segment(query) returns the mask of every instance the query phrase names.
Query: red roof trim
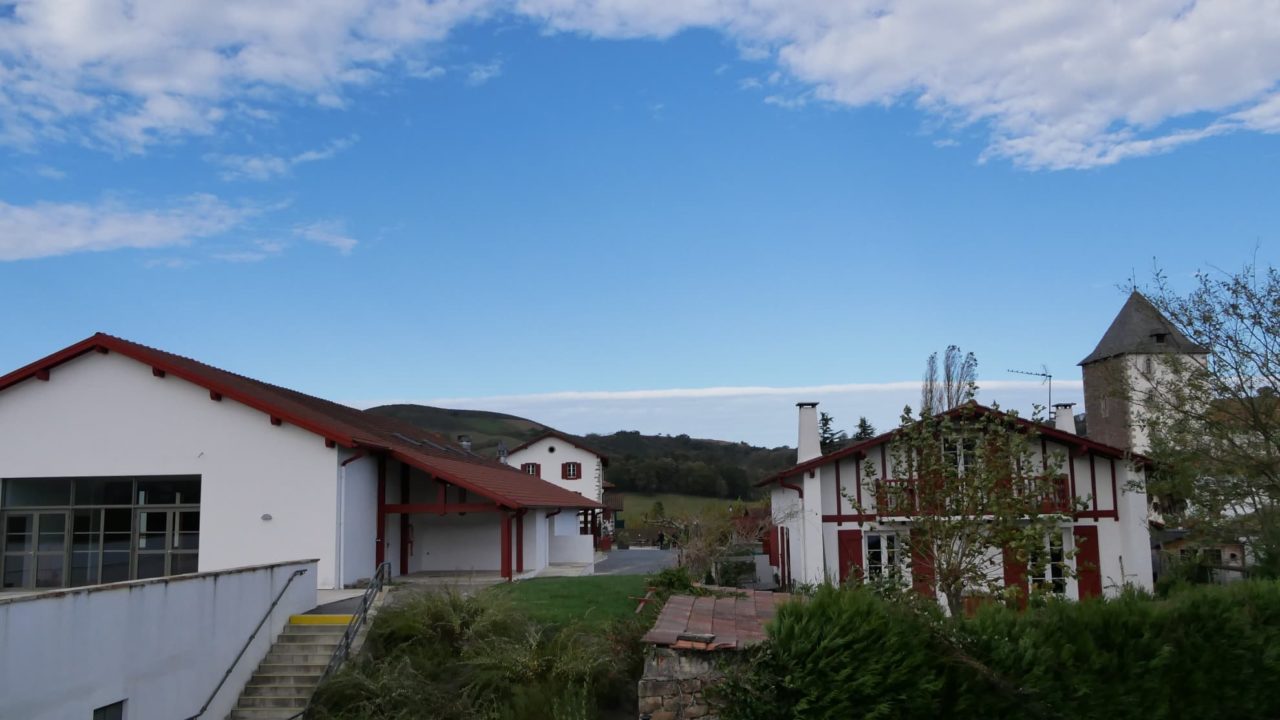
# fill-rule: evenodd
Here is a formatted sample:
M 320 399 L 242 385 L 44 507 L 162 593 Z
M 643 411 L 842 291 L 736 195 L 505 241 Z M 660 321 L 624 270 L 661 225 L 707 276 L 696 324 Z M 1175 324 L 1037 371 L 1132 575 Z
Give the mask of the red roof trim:
M 267 415 L 274 422 L 285 422 L 348 448 L 362 447 L 390 454 L 405 463 L 513 509 L 524 507 L 563 507 L 598 508 L 603 506 L 576 493 L 545 482 L 546 487 L 529 488 L 530 479 L 510 468 L 478 458 L 468 459 L 462 451 L 453 462 L 469 465 L 480 478 L 500 472 L 521 475 L 511 486 L 534 491 L 520 501 L 463 473 L 441 469 L 448 461 L 405 450 L 394 437 L 394 429 L 385 429 L 386 420 L 369 416 L 368 435 L 357 437 L 351 431 L 360 429 L 365 423 L 363 411 L 342 407 L 355 414 L 356 424 L 325 413 L 321 408 L 302 406 L 306 416 L 270 399 L 272 394 L 298 395 L 311 401 L 328 402 L 262 383 L 186 358 L 98 332 L 91 337 L 0 377 L 0 392 L 28 379 L 48 375 L 52 370 L 89 352 L 114 351 L 152 368 L 154 372 L 163 372 L 209 390 L 213 394 L 233 400 Z M 503 485 L 505 477 L 493 477 L 495 484 Z M 240 380 L 253 384 L 248 390 Z M 376 438 L 383 433 L 391 437 Z
M 1038 424 L 1020 417 L 1015 420 L 1022 427 L 1035 430 L 1042 437 L 1115 459 L 1131 459 L 1143 465 L 1149 465 L 1151 461 L 1146 456 L 1090 440 L 1085 437 L 1059 430 L 1051 426 Z M 756 486 L 764 486 L 854 455 L 863 454 L 867 450 L 891 441 L 900 429 L 894 429 L 875 437 L 799 464 L 758 482 Z M 977 403 L 970 403 L 950 410 L 947 414 L 958 414 L 966 410 L 983 414 L 995 413 L 1008 414 Z
M 576 447 L 581 450 L 588 452 L 595 455 L 600 458 L 603 465 L 608 467 L 608 457 L 602 453 L 582 443 L 580 439 L 554 429 L 549 429 L 538 436 L 508 451 L 508 456 L 525 449 L 543 440 L 551 437 L 555 437 Z

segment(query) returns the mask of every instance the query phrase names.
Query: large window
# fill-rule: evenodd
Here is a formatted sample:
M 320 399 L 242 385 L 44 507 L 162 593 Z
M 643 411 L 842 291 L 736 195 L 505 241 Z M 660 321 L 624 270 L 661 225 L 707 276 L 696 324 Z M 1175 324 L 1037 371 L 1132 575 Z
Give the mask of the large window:
M 198 563 L 200 476 L 163 476 L 159 477 L 18 478 L 0 480 L 0 588 L 62 588 L 196 572 Z
M 1029 566 L 1032 576 L 1031 580 L 1035 588 L 1058 595 L 1065 595 L 1067 586 L 1066 573 L 1066 564 L 1063 535 L 1058 532 L 1047 539 L 1045 547 L 1041 552 L 1033 553 L 1030 559 Z
M 897 536 L 891 533 L 866 533 L 866 572 L 868 578 L 895 577 L 900 574 L 899 561 L 900 563 Z

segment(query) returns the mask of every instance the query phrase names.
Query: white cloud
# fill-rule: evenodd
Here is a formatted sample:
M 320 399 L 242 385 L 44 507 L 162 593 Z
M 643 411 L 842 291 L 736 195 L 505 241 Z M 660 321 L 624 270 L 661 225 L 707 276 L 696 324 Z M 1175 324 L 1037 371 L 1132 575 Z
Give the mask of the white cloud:
M 489 62 L 472 65 L 467 74 L 467 84 L 474 86 L 478 86 L 486 83 L 502 74 L 503 65 L 501 60 L 496 59 Z
M 213 254 L 211 258 L 224 262 L 247 264 L 259 262 L 278 255 L 282 253 L 286 247 L 284 243 L 277 241 L 264 241 L 260 240 L 255 242 L 247 249 L 232 250 Z
M 359 139 L 357 135 L 334 140 L 319 149 L 305 151 L 288 157 L 273 155 L 243 155 L 213 154 L 206 156 L 206 160 L 221 167 L 220 177 L 225 180 L 248 180 L 263 181 L 287 175 L 298 165 L 329 159 L 351 146 Z
M 757 386 L 611 391 L 573 391 L 518 395 L 403 400 L 435 406 L 499 411 L 527 417 L 573 433 L 607 433 L 622 429 L 653 433 L 682 434 L 772 446 L 795 445 L 795 401 L 818 401 L 822 410 L 835 416 L 837 428 L 851 430 L 859 416 L 865 416 L 882 430 L 896 426 L 904 405 L 917 405 L 921 382 L 911 381 L 787 387 Z M 1030 414 L 1033 404 L 1047 402 L 1046 389 L 1039 381 L 982 381 L 978 400 Z M 1054 383 L 1055 401 L 1082 402 L 1082 382 L 1060 380 Z
M 334 220 L 327 220 L 297 226 L 294 230 L 295 235 L 307 241 L 333 248 L 337 250 L 344 255 L 350 254 L 358 243 L 356 239 L 348 235 L 343 222 Z
M 745 59 L 774 62 L 782 74 L 769 77 L 768 85 L 803 83 L 803 93 L 770 94 L 776 100 L 799 97 L 850 106 L 909 104 L 953 127 L 975 126 L 989 136 L 982 158 L 1000 158 L 1028 168 L 1086 168 L 1162 152 L 1232 131 L 1280 132 L 1280 11 L 1273 0 L 1132 0 L 1102 4 L 1063 0 L 1017 3 L 993 0 L 688 0 L 669 2 L 630 0 L 319 0 L 180 2 L 167 0 L 23 0 L 0 25 L 0 141 L 24 146 L 75 138 L 136 151 L 155 141 L 213 132 L 228 117 L 270 116 L 273 105 L 300 102 L 345 108 L 350 88 L 367 85 L 392 72 L 437 74 L 419 60 L 456 25 L 503 13 L 530 18 L 552 31 L 574 32 L 602 38 L 664 38 L 694 27 L 718 31 L 737 43 Z M 478 84 L 495 77 L 503 67 L 494 61 L 464 69 L 466 82 Z
M 113 250 L 124 248 L 161 248 L 185 245 L 195 240 L 220 235 L 234 228 L 257 212 L 251 208 L 231 205 L 213 196 L 201 194 L 184 198 L 163 209 L 136 209 L 112 202 L 94 204 L 45 202 L 28 205 L 15 205 L 0 201 L 0 262 L 48 257 L 80 252 Z
M 40 177 L 51 180 L 61 180 L 67 178 L 67 173 L 55 167 L 44 165 L 34 168 L 35 173 Z

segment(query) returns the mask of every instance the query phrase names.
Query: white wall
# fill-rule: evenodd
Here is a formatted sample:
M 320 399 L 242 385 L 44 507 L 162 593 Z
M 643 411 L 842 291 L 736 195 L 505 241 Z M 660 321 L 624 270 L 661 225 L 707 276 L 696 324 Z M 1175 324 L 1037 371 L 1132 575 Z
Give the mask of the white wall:
M 342 585 L 350 585 L 361 579 L 371 578 L 376 570 L 377 461 L 374 457 L 366 456 L 350 463 L 340 470 L 339 484 L 341 496 L 338 516 L 341 529 L 342 545 L 340 559 Z M 340 459 L 345 460 L 354 456 L 354 452 L 344 449 L 340 454 Z
M 409 561 L 410 572 L 429 571 L 498 571 L 501 567 L 501 541 L 500 512 L 476 512 L 463 515 L 410 515 L 410 521 L 414 534 L 413 554 Z M 396 517 L 392 516 L 388 525 L 399 525 Z M 516 564 L 513 549 L 512 568 Z M 526 558 L 531 549 L 526 546 Z M 393 561 L 393 569 L 399 565 Z
M 323 438 L 288 424 L 272 426 L 267 415 L 227 398 L 212 402 L 208 390 L 172 376 L 155 378 L 150 367 L 115 353 L 104 355 L 92 352 L 53 369 L 49 382 L 31 378 L 0 393 L 0 477 L 111 476 L 181 474 L 202 476 L 199 569 L 205 571 L 309 557 L 319 558 L 317 585 L 328 588 L 336 584 L 337 451 L 325 447 Z
M 593 537 L 589 535 L 552 535 L 550 539 L 550 555 L 549 559 L 551 563 L 594 563 L 594 550 Z
M 556 437 L 547 437 L 509 455 L 506 463 L 518 469 L 525 463 L 540 463 L 542 479 L 598 502 L 602 500 L 602 463 L 599 456 L 579 448 Z M 566 462 L 579 462 L 582 467 L 582 478 L 577 480 L 562 480 L 562 464 Z
M 581 534 L 581 520 L 576 510 L 572 508 L 565 508 L 557 515 L 552 518 L 555 535 L 577 535 Z
M 128 720 L 172 720 L 191 716 L 201 707 L 294 570 L 308 570 L 290 584 L 281 601 L 204 716 L 212 720 L 227 717 L 242 688 L 291 614 L 308 611 L 316 605 L 316 561 L 302 561 L 219 573 L 129 582 L 0 600 L 0 717 L 27 720 L 89 719 L 94 709 L 125 699 Z
M 526 525 L 533 525 L 535 534 L 534 554 L 535 567 L 539 569 L 545 568 L 550 562 L 550 547 L 551 525 L 555 518 L 548 518 L 546 510 L 539 509 L 534 511 L 526 520 Z M 526 546 L 527 557 L 530 547 Z

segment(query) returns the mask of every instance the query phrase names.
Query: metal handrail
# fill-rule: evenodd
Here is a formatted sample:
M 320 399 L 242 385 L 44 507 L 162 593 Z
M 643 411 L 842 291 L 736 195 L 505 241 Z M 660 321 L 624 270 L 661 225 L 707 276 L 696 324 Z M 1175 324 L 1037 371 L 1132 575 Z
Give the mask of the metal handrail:
M 350 620 L 344 634 L 335 648 L 329 662 L 317 681 L 317 687 L 337 671 L 348 658 L 356 636 L 365 622 L 369 610 L 375 598 L 390 578 L 391 567 L 389 562 L 383 562 L 377 569 Z
M 186 720 L 195 720 L 203 715 L 212 703 L 240 660 L 248 649 L 259 632 L 283 597 L 293 580 L 307 572 L 307 568 L 301 568 L 292 573 L 263 616 L 235 658 L 225 672 L 223 676 L 208 698 L 197 713 L 191 716 Z

